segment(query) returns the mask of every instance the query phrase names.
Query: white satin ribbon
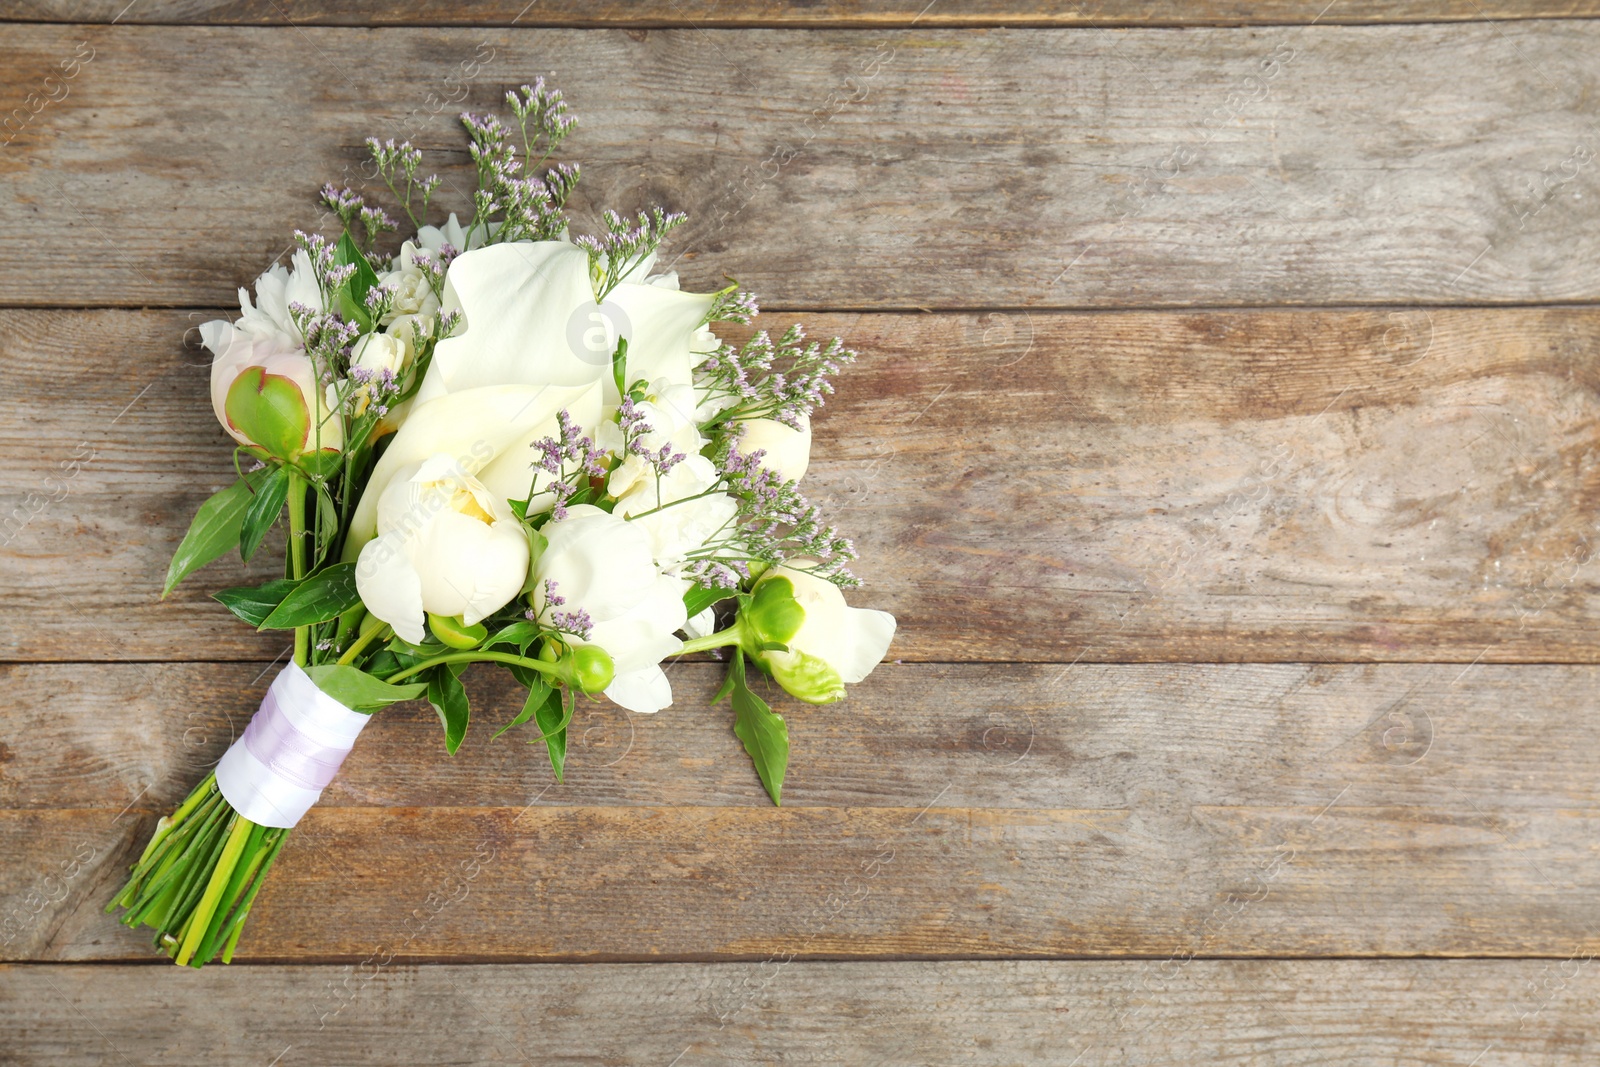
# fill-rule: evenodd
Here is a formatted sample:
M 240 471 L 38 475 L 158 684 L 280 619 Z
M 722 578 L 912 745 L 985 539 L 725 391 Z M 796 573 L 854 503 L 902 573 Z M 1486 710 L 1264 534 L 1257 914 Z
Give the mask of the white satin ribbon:
M 321 691 L 300 666 L 291 662 L 276 677 L 244 732 L 225 753 L 215 771 L 217 786 L 234 810 L 252 822 L 269 827 L 291 828 L 314 805 L 371 717 L 351 710 Z

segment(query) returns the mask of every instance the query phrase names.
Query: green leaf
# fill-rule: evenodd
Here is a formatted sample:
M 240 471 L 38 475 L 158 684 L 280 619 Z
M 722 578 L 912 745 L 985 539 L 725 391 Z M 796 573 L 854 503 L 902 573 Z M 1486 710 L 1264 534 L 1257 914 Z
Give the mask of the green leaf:
M 353 710 L 374 710 L 396 702 L 419 698 L 428 688 L 427 683 L 391 684 L 380 680 L 350 665 L 327 664 L 306 668 L 306 673 L 323 692 Z
M 337 295 L 341 315 L 345 320 L 358 322 L 366 331 L 372 328 L 371 316 L 365 305 L 365 299 L 370 289 L 378 284 L 378 278 L 370 263 L 347 231 L 341 237 L 335 248 L 335 261 L 336 265 L 355 264 L 356 272 L 340 289 Z
M 683 597 L 688 615 L 691 619 L 707 608 L 736 595 L 737 590 L 720 588 L 707 588 L 696 585 L 690 588 Z
M 525 652 L 527 648 L 539 635 L 540 629 L 535 623 L 528 621 L 515 621 L 488 637 L 481 647 L 486 650 L 500 644 L 515 644 L 521 652 Z
M 253 626 L 259 627 L 284 598 L 299 583 L 292 579 L 275 579 L 254 587 L 232 587 L 215 593 L 211 596 L 230 610 L 234 615 Z
M 331 566 L 302 580 L 261 624 L 260 629 L 289 629 L 333 620 L 360 603 L 355 577 L 356 562 L 347 562 Z
M 512 666 L 511 671 L 529 690 L 523 707 L 517 716 L 495 733 L 491 739 L 496 739 L 514 727 L 524 724 L 530 720 L 538 706 L 548 698 L 551 688 L 538 672 Z
M 539 531 L 524 525 L 529 544 L 530 560 L 525 581 L 518 595 L 525 595 L 533 591 L 538 583 L 536 577 L 537 565 L 542 555 L 548 546 L 548 539 Z
M 789 740 L 786 724 L 746 683 L 743 655 L 735 648 L 727 678 L 717 700 L 730 693 L 736 716 L 734 731 L 754 763 L 759 776 L 775 805 L 781 805 L 781 791 L 789 754 Z
M 447 664 L 428 671 L 427 699 L 433 706 L 445 728 L 447 753 L 454 755 L 464 739 L 470 716 L 470 707 L 465 689 L 453 671 L 447 669 Z
M 628 344 L 626 337 L 619 337 L 611 362 L 614 382 L 620 397 L 628 392 L 625 383 L 626 377 L 626 359 Z
M 567 726 L 575 709 L 576 695 L 568 691 L 567 696 L 568 707 L 563 708 L 562 689 L 552 689 L 545 700 L 540 704 L 535 713 L 536 722 L 546 743 L 554 774 L 558 782 L 563 781 L 564 765 L 568 741 Z
M 276 521 L 283 509 L 287 498 L 289 482 L 289 472 L 283 466 L 275 466 L 260 482 L 242 521 L 239 542 L 240 557 L 247 563 L 253 556 L 265 534 Z
M 201 505 L 173 557 L 163 586 L 162 597 L 166 597 L 184 577 L 237 546 L 244 517 L 253 499 L 253 487 L 261 479 L 259 472 L 242 476 L 230 486 L 213 495 Z

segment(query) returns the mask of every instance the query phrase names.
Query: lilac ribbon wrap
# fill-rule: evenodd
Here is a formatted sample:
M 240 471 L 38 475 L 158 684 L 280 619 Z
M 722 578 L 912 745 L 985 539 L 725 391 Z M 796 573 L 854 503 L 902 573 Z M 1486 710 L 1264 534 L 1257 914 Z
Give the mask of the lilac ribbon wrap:
M 264 826 L 288 828 L 296 824 L 332 780 L 370 716 L 354 712 L 320 690 L 302 668 L 292 662 L 278 674 L 244 732 L 225 753 L 216 770 L 217 786 L 234 810 L 251 821 Z

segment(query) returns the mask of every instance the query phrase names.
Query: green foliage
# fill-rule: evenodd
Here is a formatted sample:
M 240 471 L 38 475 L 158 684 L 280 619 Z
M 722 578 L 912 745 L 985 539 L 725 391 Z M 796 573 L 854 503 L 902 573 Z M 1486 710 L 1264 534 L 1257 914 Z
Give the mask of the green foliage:
M 269 470 L 259 484 L 242 521 L 239 544 L 241 558 L 246 562 L 251 559 L 268 529 L 274 524 L 283 510 L 288 495 L 290 478 L 288 470 L 280 465 Z
M 290 629 L 333 620 L 361 603 L 355 580 L 356 562 L 347 562 L 330 566 L 300 581 L 260 625 L 261 629 Z
M 466 691 L 451 663 L 429 669 L 426 689 L 428 702 L 434 707 L 445 730 L 447 752 L 453 756 L 461 745 L 468 727 L 470 716 L 470 707 Z
M 391 684 L 380 680 L 367 673 L 349 665 L 328 664 L 308 667 L 305 672 L 325 694 L 356 711 L 374 711 L 390 704 L 420 697 L 428 688 L 427 683 Z
M 184 577 L 239 545 L 243 520 L 254 498 L 253 490 L 262 478 L 260 471 L 242 476 L 230 486 L 213 495 L 201 505 L 173 556 L 163 585 L 162 598 L 166 597 Z
M 731 696 L 731 703 L 736 715 L 734 731 L 750 756 L 765 787 L 775 805 L 781 805 L 781 794 L 789 753 L 789 739 L 786 725 L 782 717 L 773 712 L 768 704 L 748 687 L 742 653 L 735 648 L 724 685 L 715 698 L 714 703 Z
M 260 627 L 275 608 L 298 583 L 292 579 L 273 579 L 259 586 L 230 587 L 213 594 L 213 598 L 224 605 L 237 617 L 253 626 Z

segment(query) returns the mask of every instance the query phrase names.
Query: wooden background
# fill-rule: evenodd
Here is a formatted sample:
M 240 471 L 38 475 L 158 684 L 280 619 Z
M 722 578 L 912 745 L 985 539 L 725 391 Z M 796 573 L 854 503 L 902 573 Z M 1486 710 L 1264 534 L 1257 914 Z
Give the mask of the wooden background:
M 1600 4 L 1572 0 L 1287 0 L 1036 5 L 1001 0 L 605 3 L 0 0 L 0 555 L 0 1062 L 24 1064 L 1239 1064 L 1572 1065 L 1600 1063 L 1600 739 L 1596 548 L 1600 520 Z M 797 745 L 782 810 L 768 805 L 713 693 L 713 665 L 674 665 L 675 708 L 652 718 L 596 709 L 574 728 L 568 780 L 556 786 L 541 751 L 477 728 L 452 760 L 426 707 L 384 712 L 281 858 L 231 969 L 176 970 L 101 912 L 135 850 L 247 720 L 283 647 L 236 624 L 205 592 L 267 571 L 220 564 L 159 603 L 164 565 L 196 504 L 231 477 L 195 336 L 315 216 L 320 182 L 359 179 L 364 136 L 412 138 L 458 190 L 468 178 L 454 118 L 540 73 L 564 89 L 584 123 L 569 152 L 586 167 L 579 214 L 663 202 L 692 216 L 670 253 L 695 288 L 735 276 L 773 311 L 846 336 L 863 354 L 819 422 L 811 486 L 863 548 L 861 602 L 900 616 L 893 659 L 838 707 L 782 705 Z M 512 714 L 510 691 L 478 678 L 479 715 Z

